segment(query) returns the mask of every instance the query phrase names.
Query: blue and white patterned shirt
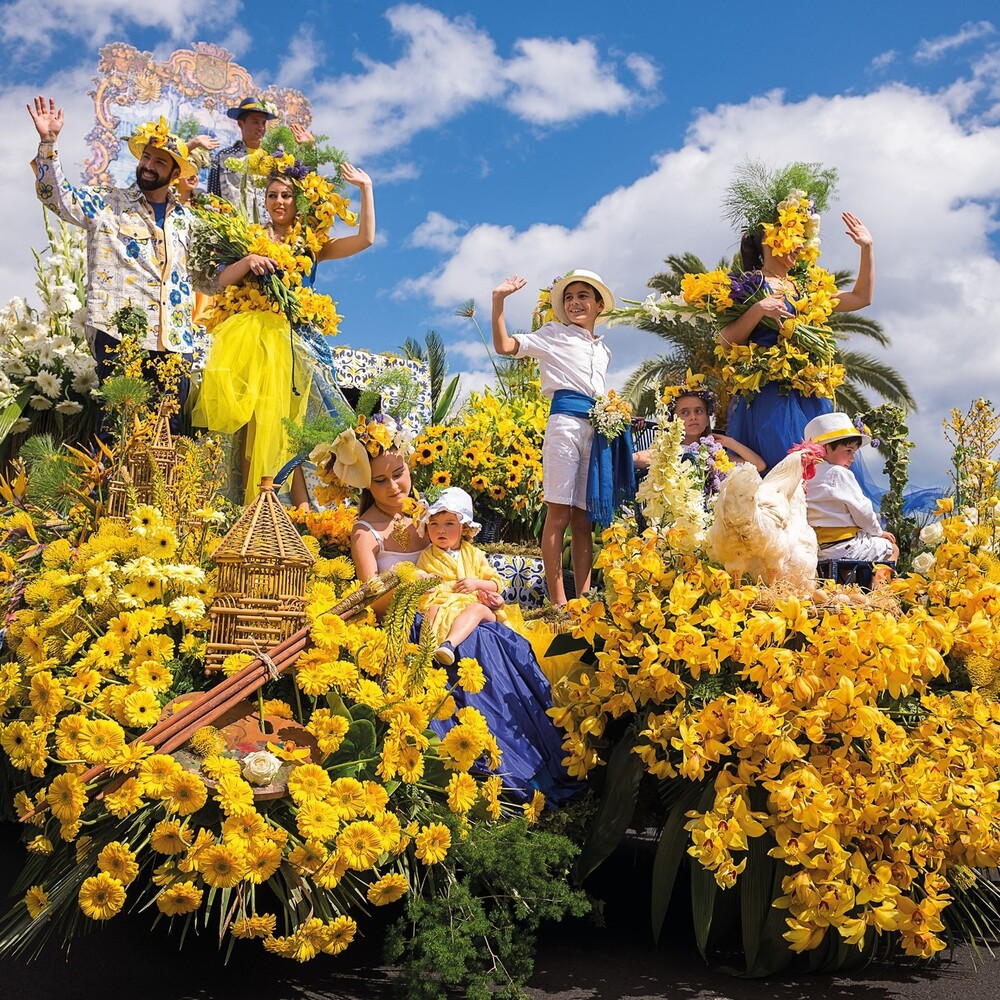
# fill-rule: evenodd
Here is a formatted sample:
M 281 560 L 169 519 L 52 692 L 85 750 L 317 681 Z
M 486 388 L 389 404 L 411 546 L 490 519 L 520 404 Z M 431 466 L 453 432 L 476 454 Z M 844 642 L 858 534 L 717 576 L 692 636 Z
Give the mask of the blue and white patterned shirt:
M 51 144 L 41 143 L 32 165 L 36 174 L 36 193 L 42 204 L 68 223 L 80 226 L 86 231 L 87 274 L 86 323 L 116 339 L 118 335 L 111 318 L 120 309 L 131 305 L 142 309 L 149 320 L 144 350 L 191 353 L 193 292 L 188 267 L 188 254 L 194 215 L 174 199 L 173 191 L 169 191 L 163 228 L 158 227 L 151 206 L 136 183 L 126 188 L 74 187 L 64 178 L 58 156 Z

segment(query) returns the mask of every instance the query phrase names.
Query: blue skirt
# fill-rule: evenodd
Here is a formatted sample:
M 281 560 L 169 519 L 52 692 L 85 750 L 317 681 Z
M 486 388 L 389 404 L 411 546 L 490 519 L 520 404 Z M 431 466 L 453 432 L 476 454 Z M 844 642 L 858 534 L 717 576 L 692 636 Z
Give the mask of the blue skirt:
M 832 400 L 814 396 L 806 396 L 793 388 L 783 395 L 781 383 L 769 382 L 749 400 L 741 394 L 732 399 L 728 409 L 726 433 L 761 456 L 769 469 L 786 457 L 790 448 L 801 441 L 806 424 L 817 415 L 833 412 Z
M 487 685 L 475 696 L 455 687 L 454 694 L 458 707 L 473 707 L 483 715 L 502 752 L 501 767 L 496 773 L 502 777 L 506 797 L 527 802 L 537 789 L 544 793 L 547 803 L 560 804 L 581 793 L 586 784 L 570 778 L 560 761 L 564 756 L 561 735 L 546 712 L 552 705 L 550 684 L 540 670 L 528 640 L 501 623 L 487 622 L 477 626 L 469 637 L 456 648 L 457 658 L 470 657 L 476 659 L 483 669 Z M 431 729 L 441 738 L 456 724 L 454 719 L 431 722 Z M 449 671 L 449 679 L 453 684 L 458 676 L 453 666 Z

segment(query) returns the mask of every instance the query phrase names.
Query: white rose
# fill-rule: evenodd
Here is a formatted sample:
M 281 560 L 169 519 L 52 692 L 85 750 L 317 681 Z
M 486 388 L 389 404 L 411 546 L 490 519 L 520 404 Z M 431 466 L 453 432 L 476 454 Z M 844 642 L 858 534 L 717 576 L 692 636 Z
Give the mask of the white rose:
M 921 542 L 927 545 L 935 545 L 943 539 L 944 535 L 943 528 L 939 522 L 934 522 L 922 528 L 919 534 L 919 538 Z
M 242 773 L 244 778 L 254 784 L 263 786 L 271 783 L 282 767 L 282 761 L 269 751 L 257 751 L 244 757 L 242 763 Z
M 922 575 L 926 575 L 931 569 L 935 562 L 935 558 L 933 554 L 929 552 L 923 552 L 914 558 L 912 566 L 914 571 Z

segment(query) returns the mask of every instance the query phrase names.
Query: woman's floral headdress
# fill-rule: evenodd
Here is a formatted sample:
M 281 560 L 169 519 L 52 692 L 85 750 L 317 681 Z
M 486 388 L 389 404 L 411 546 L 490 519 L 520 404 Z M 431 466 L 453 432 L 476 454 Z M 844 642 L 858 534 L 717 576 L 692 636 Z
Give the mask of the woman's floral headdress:
M 356 408 L 352 410 L 344 399 L 337 418 L 324 414 L 302 427 L 286 424 L 290 437 L 298 450 L 309 452 L 309 460 L 316 465 L 318 478 L 329 487 L 360 489 L 369 487 L 371 483 L 370 460 L 387 451 L 396 451 L 408 459 L 413 449 L 413 434 L 402 425 L 400 418 L 412 410 L 418 390 L 413 374 L 402 368 L 390 368 L 372 380 L 360 397 Z M 382 390 L 389 386 L 398 386 L 400 391 L 396 400 L 385 412 L 372 413 L 382 398 Z
M 286 180 L 296 191 L 297 212 L 305 219 L 306 241 L 312 253 L 317 253 L 327 240 L 335 218 L 339 218 L 349 226 L 357 225 L 358 215 L 349 209 L 349 201 L 337 192 L 332 181 L 318 174 L 291 154 L 273 154 L 260 147 L 242 158 L 228 158 L 225 162 L 226 168 L 235 172 L 245 172 L 257 187 L 265 187 L 275 177 Z
M 713 417 L 716 411 L 718 403 L 718 395 L 706 385 L 706 378 L 704 374 L 694 374 L 689 368 L 684 383 L 672 386 L 668 386 L 662 391 L 661 398 L 671 419 L 675 417 L 675 408 L 677 400 L 686 396 L 693 396 L 702 400 L 705 405 L 708 417 Z
M 795 162 L 779 170 L 773 170 L 760 161 L 748 160 L 739 169 L 724 197 L 724 214 L 728 221 L 742 232 L 760 233 L 763 243 L 771 248 L 775 256 L 786 256 L 796 251 L 802 251 L 807 259 L 814 260 L 819 256 L 819 235 L 820 213 L 825 209 L 835 189 L 837 174 L 836 169 L 824 169 L 820 163 Z

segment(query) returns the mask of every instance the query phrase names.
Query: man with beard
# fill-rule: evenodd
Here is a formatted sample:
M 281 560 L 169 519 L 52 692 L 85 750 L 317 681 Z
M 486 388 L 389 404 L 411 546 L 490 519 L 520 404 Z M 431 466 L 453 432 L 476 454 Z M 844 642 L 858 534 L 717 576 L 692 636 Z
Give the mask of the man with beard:
M 65 178 L 54 146 L 63 126 L 63 111 L 52 98 L 36 97 L 28 109 L 39 136 L 38 153 L 32 164 L 36 177 L 36 194 L 43 205 L 65 221 L 85 229 L 87 255 L 86 334 L 97 361 L 98 380 L 108 378 L 119 338 L 111 317 L 122 307 L 133 306 L 143 310 L 149 325 L 142 346 L 153 362 L 178 352 L 190 356 L 193 347 L 191 317 L 193 295 L 187 261 L 193 214 L 176 200 L 171 181 L 195 172 L 186 144 L 170 131 L 164 118 L 140 126 L 127 142 L 129 150 L 138 160 L 134 183 L 127 187 L 73 187 Z M 157 364 L 144 366 L 155 384 Z M 186 378 L 180 388 L 181 405 L 187 392 Z

